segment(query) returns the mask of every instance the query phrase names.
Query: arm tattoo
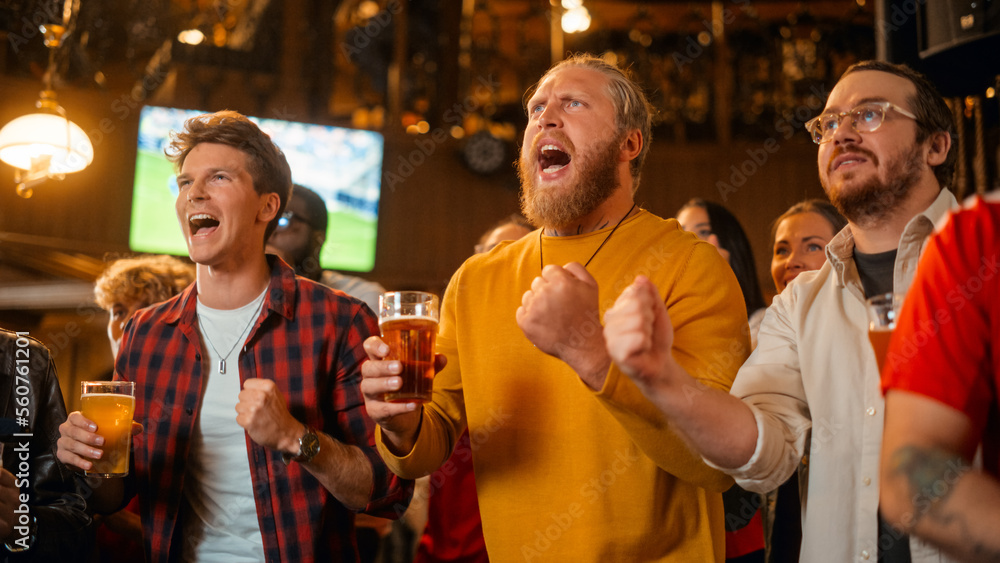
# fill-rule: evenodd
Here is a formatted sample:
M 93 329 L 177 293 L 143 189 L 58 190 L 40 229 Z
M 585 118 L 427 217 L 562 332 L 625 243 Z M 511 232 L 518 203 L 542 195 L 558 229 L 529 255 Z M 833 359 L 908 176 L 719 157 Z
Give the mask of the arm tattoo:
M 928 448 L 911 445 L 907 445 L 897 449 L 890 458 L 893 475 L 906 477 L 908 485 L 908 494 L 912 500 L 913 510 L 910 521 L 906 523 L 907 528 L 911 528 L 928 513 L 938 512 L 937 507 L 943 504 L 954 489 L 961 477 L 970 470 L 968 464 L 959 456 L 945 452 L 935 448 Z
M 905 477 L 908 483 L 908 494 L 912 500 L 913 512 L 902 519 L 907 532 L 911 532 L 920 520 L 927 518 L 929 524 L 942 531 L 951 529 L 968 551 L 981 561 L 1000 562 L 1000 553 L 993 547 L 984 544 L 981 538 L 973 537 L 968 516 L 960 508 L 947 505 L 947 500 L 963 476 L 973 468 L 961 457 L 935 448 L 924 448 L 908 444 L 896 450 L 890 459 L 892 475 Z

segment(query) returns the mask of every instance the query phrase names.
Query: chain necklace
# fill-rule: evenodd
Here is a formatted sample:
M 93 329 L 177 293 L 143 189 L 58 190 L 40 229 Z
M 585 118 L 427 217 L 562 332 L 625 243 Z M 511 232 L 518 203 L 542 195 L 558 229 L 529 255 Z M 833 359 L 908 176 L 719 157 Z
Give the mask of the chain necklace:
M 596 255 L 608 241 L 622 223 L 631 213 L 636 208 L 636 204 L 634 203 L 627 213 L 622 217 L 604 240 L 598 247 L 584 265 L 584 269 L 589 265 Z M 539 246 L 540 270 L 543 269 L 544 265 L 542 241 L 542 235 L 544 228 L 539 230 Z
M 265 299 L 261 299 L 261 301 L 253 315 L 250 317 L 250 321 L 243 329 L 233 345 L 225 356 L 221 356 L 211 340 L 205 328 L 200 315 L 198 315 L 198 323 L 202 334 L 214 353 L 219 357 L 218 374 L 226 374 L 226 361 L 243 340 L 262 309 Z

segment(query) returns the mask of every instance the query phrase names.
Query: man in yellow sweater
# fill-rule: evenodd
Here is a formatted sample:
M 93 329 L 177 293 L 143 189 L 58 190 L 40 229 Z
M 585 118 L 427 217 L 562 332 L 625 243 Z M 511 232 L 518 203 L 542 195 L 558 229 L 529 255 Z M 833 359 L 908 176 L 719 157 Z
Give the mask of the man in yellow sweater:
M 388 348 L 375 336 L 364 343 L 370 359 L 363 367 L 363 390 L 369 415 L 379 424 L 379 451 L 393 472 L 415 478 L 429 473 L 445 462 L 466 425 L 469 429 L 486 547 L 492 561 L 723 561 L 723 492 L 732 481 L 704 464 L 669 427 L 665 418 L 610 361 L 603 339 L 601 316 L 638 274 L 654 280 L 675 324 L 674 354 L 701 385 L 726 391 L 748 352 L 745 308 L 734 274 L 712 246 L 681 230 L 675 220 L 664 220 L 634 206 L 633 197 L 650 138 L 650 108 L 640 89 L 619 69 L 591 56 L 576 56 L 553 67 L 537 85 L 526 105 L 529 119 L 519 162 L 523 212 L 540 230 L 470 259 L 455 273 L 445 295 L 437 347 L 443 367 L 435 379 L 433 401 L 424 405 L 383 403 L 382 393 L 399 387 L 399 363 L 383 360 Z

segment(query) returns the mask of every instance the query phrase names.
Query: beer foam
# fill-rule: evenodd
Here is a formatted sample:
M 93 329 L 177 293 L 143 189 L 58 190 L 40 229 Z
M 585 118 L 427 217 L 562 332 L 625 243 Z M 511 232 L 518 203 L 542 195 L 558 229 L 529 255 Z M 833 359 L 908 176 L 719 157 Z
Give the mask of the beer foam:
M 386 323 L 404 321 L 428 321 L 436 324 L 438 323 L 438 319 L 429 316 L 419 315 L 408 315 L 404 316 L 397 316 L 389 318 L 379 318 L 379 327 Z
M 85 393 L 81 395 L 81 399 L 86 398 L 107 397 L 111 398 L 124 399 L 126 398 L 130 401 L 134 403 L 134 397 L 130 395 L 121 394 L 117 393 Z

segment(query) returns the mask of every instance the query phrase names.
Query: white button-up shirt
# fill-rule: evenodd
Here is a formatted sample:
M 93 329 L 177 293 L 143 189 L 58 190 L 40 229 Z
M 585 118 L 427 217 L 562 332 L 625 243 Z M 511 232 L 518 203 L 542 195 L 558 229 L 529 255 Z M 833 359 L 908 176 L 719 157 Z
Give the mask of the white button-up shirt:
M 727 470 L 744 489 L 761 492 L 773 491 L 793 473 L 809 447 L 807 490 L 803 493 L 803 541 L 800 560 L 804 562 L 842 562 L 875 560 L 880 542 L 884 550 L 899 537 L 877 537 L 878 484 L 883 422 L 883 403 L 876 360 L 867 333 L 868 323 L 864 292 L 853 257 L 854 239 L 848 226 L 831 241 L 826 249 L 828 260 L 820 270 L 801 274 L 774 301 L 761 324 L 757 348 L 738 373 L 731 391 L 752 409 L 757 423 L 758 439 L 753 457 L 741 468 Z M 907 223 L 899 244 L 894 269 L 894 291 L 902 295 L 909 289 L 925 239 L 933 232 L 935 222 L 958 203 L 949 191 L 944 189 L 930 207 Z M 911 553 L 914 563 L 948 561 L 937 550 L 911 538 Z

